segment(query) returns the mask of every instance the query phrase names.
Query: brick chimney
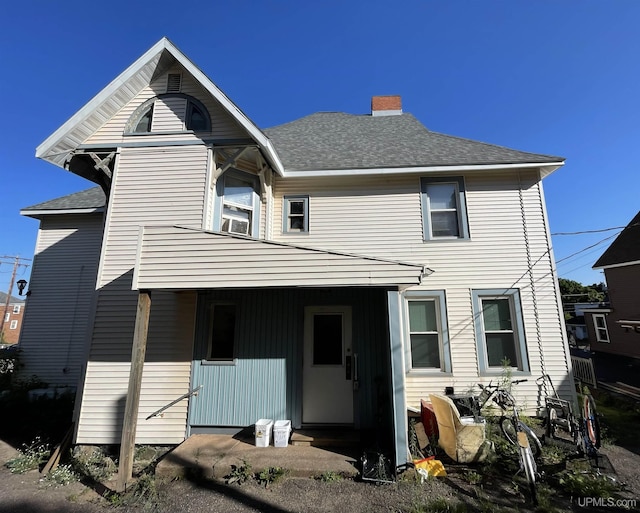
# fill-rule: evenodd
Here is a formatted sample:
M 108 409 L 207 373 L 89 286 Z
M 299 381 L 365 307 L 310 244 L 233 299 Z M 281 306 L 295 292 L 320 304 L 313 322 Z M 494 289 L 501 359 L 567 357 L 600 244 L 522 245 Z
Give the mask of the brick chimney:
M 372 116 L 376 116 L 397 115 L 402 114 L 402 105 L 401 96 L 397 95 L 393 95 L 391 96 L 373 96 L 371 102 L 371 112 Z

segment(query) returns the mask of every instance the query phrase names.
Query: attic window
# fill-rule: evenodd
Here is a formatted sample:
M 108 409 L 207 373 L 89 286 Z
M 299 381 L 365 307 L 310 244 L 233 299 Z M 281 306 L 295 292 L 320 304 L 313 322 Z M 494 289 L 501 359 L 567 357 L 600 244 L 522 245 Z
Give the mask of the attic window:
M 141 117 L 140 117 L 133 130 L 136 133 L 140 133 L 151 132 L 151 126 L 153 111 L 153 104 L 151 104 L 145 112 L 144 111 Z
M 125 128 L 125 134 L 165 133 L 189 131 L 199 132 L 210 131 L 211 123 L 208 111 L 202 103 L 193 97 L 179 93 L 171 93 L 152 98 L 139 106 L 130 118 Z
M 181 88 L 181 84 L 182 74 L 168 74 L 167 81 L 167 93 L 173 93 L 180 92 Z

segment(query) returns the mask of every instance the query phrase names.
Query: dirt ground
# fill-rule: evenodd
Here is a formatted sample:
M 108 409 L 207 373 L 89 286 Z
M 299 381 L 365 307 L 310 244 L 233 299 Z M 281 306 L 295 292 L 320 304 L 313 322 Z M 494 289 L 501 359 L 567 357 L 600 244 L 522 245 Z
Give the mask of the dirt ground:
M 155 490 L 147 489 L 145 494 L 134 502 L 104 499 L 99 493 L 102 489 L 77 483 L 58 487 L 49 487 L 36 470 L 21 475 L 11 474 L 4 465 L 0 470 L 0 513 L 103 513 L 107 511 L 137 512 L 156 511 L 160 513 L 270 512 L 274 513 L 297 512 L 398 512 L 417 513 L 431 511 L 537 511 L 640 511 L 640 455 L 618 446 L 606 446 L 603 451 L 615 469 L 618 479 L 626 484 L 619 507 L 606 504 L 599 508 L 581 498 L 564 495 L 554 495 L 551 488 L 543 483 L 539 486 L 540 506 L 536 509 L 530 504 L 525 494 L 515 486 L 512 476 L 506 476 L 473 484 L 468 476 L 480 472 L 480 468 L 448 465 L 448 477 L 435 478 L 423 483 L 408 479 L 390 484 L 376 484 L 346 480 L 327 482 L 311 479 L 287 478 L 266 488 L 255 482 L 249 482 L 242 485 L 227 485 L 222 481 L 202 481 L 186 479 L 165 483 L 157 483 Z M 11 447 L 0 442 L 0 461 L 5 462 L 16 453 Z

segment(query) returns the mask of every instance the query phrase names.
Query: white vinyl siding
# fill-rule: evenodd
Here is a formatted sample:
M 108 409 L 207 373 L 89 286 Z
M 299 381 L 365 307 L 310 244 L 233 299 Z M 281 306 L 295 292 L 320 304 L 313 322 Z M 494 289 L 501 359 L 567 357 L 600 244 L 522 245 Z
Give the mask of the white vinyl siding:
M 197 140 L 196 134 L 190 133 L 165 135 L 157 134 L 141 136 L 124 136 L 125 128 L 131 116 L 139 106 L 151 98 L 166 93 L 167 74 L 159 75 L 149 86 L 142 88 L 139 93 L 116 114 L 102 125 L 94 134 L 79 142 L 89 145 L 94 144 L 116 144 L 124 141 L 133 142 L 143 139 L 147 141 L 180 140 Z M 248 137 L 247 133 L 223 107 L 216 101 L 185 71 L 179 67 L 175 67 L 168 73 L 177 72 L 183 73 L 182 86 L 181 92 L 200 100 L 208 111 L 211 118 L 211 128 L 210 137 L 221 139 L 242 139 Z M 170 123 L 173 115 L 166 111 L 162 116 L 164 127 L 169 130 L 175 130 Z M 204 135 L 199 132 L 198 137 Z
M 543 370 L 564 386 L 560 393 L 571 394 L 566 376 L 569 365 L 563 342 L 565 338 L 554 277 L 542 185 L 536 171 L 516 170 L 464 174 L 464 178 L 470 239 L 424 242 L 421 212 L 420 177 L 415 175 L 396 176 L 309 178 L 284 179 L 275 177 L 274 220 L 276 226 L 282 222 L 284 196 L 309 195 L 309 231 L 303 245 L 423 264 L 436 272 L 423 280 L 423 285 L 409 290 L 445 290 L 447 300 L 447 313 L 450 329 L 452 378 L 446 380 L 424 376 L 406 375 L 407 404 L 417 406 L 427 393 L 442 393 L 445 383 L 463 391 L 477 386 L 479 375 L 478 358 L 474 333 L 471 289 L 520 288 L 524 322 L 532 376 L 539 376 Z M 519 385 L 517 393 L 526 398 L 531 408 L 535 408 L 536 394 L 535 379 Z M 299 244 L 297 234 L 276 233 L 274 239 Z
M 141 148 L 123 148 L 117 162 L 112 189 L 98 285 L 99 289 L 91 349 L 85 382 L 77 439 L 77 443 L 118 443 L 128 382 L 137 297 L 137 292 L 130 289 L 140 229 L 143 225 L 164 222 L 201 228 L 203 223 L 207 151 L 204 146 L 184 146 L 159 149 Z M 195 313 L 195 299 L 188 295 L 154 291 L 152 297 L 150 327 L 144 373 L 136 443 L 176 443 L 184 439 L 186 422 L 186 401 L 179 403 L 163 416 L 145 422 L 145 417 L 188 391 L 193 338 L 193 317 Z
M 34 375 L 53 386 L 78 386 L 90 337 L 89 324 L 93 302 L 103 229 L 103 214 L 98 213 L 79 215 L 55 215 L 43 216 L 38 233 L 34 260 L 29 286 L 33 292 L 28 299 L 29 308 L 25 308 L 20 343 L 23 353 L 24 372 L 25 378 Z
M 322 286 L 359 285 L 363 286 L 406 285 L 418 283 L 422 270 L 420 266 L 304 249 L 282 244 L 264 242 L 235 236 L 163 226 L 149 226 L 144 229 L 140 246 L 140 257 L 133 286 L 140 289 L 187 289 Z
M 155 101 L 152 119 L 151 131 L 154 132 L 184 131 L 185 129 L 187 98 L 170 96 Z

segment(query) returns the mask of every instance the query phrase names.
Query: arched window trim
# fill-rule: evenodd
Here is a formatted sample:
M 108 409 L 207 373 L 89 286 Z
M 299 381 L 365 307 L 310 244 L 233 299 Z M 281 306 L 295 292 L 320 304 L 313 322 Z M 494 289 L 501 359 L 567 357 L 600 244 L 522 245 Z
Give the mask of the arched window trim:
M 185 129 L 182 131 L 195 132 L 191 128 L 190 130 L 192 106 L 201 112 L 204 118 L 206 126 L 203 130 L 198 130 L 198 132 L 207 132 L 211 130 L 211 121 L 209 112 L 202 102 L 191 96 L 181 93 L 167 93 L 149 99 L 139 106 L 130 117 L 125 127 L 124 133 L 128 135 L 139 134 L 148 134 L 154 132 L 134 132 L 141 119 L 153 108 L 156 101 L 168 98 L 183 98 L 187 100 L 186 111 L 186 117 L 183 121 Z

